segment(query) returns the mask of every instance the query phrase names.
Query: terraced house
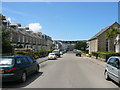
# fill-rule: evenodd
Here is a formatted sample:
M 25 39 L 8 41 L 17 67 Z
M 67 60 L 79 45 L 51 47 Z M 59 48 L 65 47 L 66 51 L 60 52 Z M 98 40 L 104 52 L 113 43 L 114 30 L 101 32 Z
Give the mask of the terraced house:
M 94 51 L 103 51 L 116 52 L 120 52 L 120 34 L 119 34 L 116 36 L 109 39 L 106 35 L 106 33 L 110 31 L 111 28 L 114 28 L 119 30 L 120 32 L 120 24 L 116 22 L 111 25 L 103 29 L 95 35 L 90 39 L 88 40 L 89 48 L 89 53 L 92 53 Z
M 52 46 L 51 46 L 53 42 L 52 38 L 50 36 L 43 34 L 41 33 L 43 32 L 33 32 L 33 31 L 28 28 L 30 27 L 21 27 L 21 24 L 12 24 L 8 21 L 6 19 L 4 15 L 3 17 L 5 18 L 2 18 L 2 25 L 6 27 L 8 31 L 9 29 L 10 33 L 10 37 L 11 43 L 15 48 L 26 48 L 31 49 L 35 51 L 42 50 L 47 50 L 52 48 Z

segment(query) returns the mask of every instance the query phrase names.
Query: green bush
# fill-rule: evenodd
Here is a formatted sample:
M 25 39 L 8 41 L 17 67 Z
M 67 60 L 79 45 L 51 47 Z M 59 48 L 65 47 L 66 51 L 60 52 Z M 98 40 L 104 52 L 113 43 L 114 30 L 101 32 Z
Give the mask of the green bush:
M 16 51 L 15 50 L 14 55 L 23 55 L 32 57 L 37 58 L 44 57 L 48 55 L 48 54 L 54 50 L 50 49 L 46 50 L 32 51 L 28 49 L 29 50 L 21 51 Z
M 107 60 L 110 56 L 120 56 L 120 53 L 111 52 L 107 52 L 99 51 L 97 52 L 92 52 L 92 55 L 98 57 L 102 58 Z
M 24 51 L 16 51 L 15 50 L 14 55 L 23 55 L 33 57 L 32 53 Z
M 49 50 L 43 50 L 37 51 L 33 51 L 33 54 L 34 56 L 43 57 L 47 56 L 48 54 L 49 53 L 53 51 L 52 49 L 47 49 Z
M 51 52 L 53 51 L 53 49 L 49 49 L 46 51 Z

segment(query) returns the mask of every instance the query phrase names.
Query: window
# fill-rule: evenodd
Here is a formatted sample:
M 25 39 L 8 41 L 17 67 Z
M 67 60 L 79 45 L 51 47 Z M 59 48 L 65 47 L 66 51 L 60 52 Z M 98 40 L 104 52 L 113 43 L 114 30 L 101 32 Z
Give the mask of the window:
M 2 57 L 4 58 L 0 58 L 0 65 L 13 65 L 14 63 L 14 59 L 12 58 L 6 57 Z
M 21 58 L 16 58 L 16 64 L 22 64 L 22 62 Z
M 26 43 L 28 43 L 28 37 L 26 37 Z
M 120 59 L 116 58 L 114 65 L 117 69 L 118 68 L 120 67 L 119 60 Z
M 18 42 L 20 42 L 20 35 L 18 35 Z
M 119 59 L 117 58 L 110 58 L 108 62 L 108 64 L 114 67 L 118 68 L 119 66 Z
M 26 57 L 22 57 L 22 58 L 24 64 L 29 64 L 29 62 L 27 58 Z
M 24 41 L 24 35 L 23 37 L 23 43 Z
M 13 37 L 11 36 L 13 36 L 11 31 L 10 35 L 10 39 L 11 41 Z
M 27 56 L 28 61 L 32 64 L 33 62 L 32 58 L 28 57 Z
M 108 62 L 108 64 L 113 66 L 115 61 L 115 58 L 110 58 Z
M 32 43 L 32 38 L 30 36 L 30 43 Z
M 15 30 L 19 31 L 18 30 L 18 27 L 16 26 L 15 25 Z

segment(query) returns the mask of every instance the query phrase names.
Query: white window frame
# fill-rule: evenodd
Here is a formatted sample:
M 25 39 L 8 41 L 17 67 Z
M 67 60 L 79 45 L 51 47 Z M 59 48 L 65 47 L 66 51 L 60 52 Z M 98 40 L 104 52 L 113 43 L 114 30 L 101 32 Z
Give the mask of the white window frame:
M 26 35 L 26 43 L 28 43 L 28 37 Z
M 20 42 L 20 35 L 18 35 L 18 42 Z
M 13 33 L 11 31 L 10 36 L 10 40 L 14 39 L 13 38 Z
M 30 43 L 32 43 L 32 38 L 30 36 Z
M 25 40 L 25 38 L 23 34 L 23 43 Z

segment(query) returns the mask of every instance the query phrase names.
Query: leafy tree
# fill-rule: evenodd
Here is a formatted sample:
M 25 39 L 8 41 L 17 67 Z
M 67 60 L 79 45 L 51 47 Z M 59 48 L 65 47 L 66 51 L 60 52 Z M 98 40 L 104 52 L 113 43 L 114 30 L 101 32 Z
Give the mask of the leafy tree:
M 110 31 L 106 32 L 106 36 L 108 39 L 108 51 L 112 51 L 110 49 L 110 43 L 112 43 L 111 40 L 112 38 L 116 37 L 117 34 L 120 34 L 120 31 L 117 29 L 112 27 L 111 29 L 110 27 Z
M 75 49 L 82 50 L 82 51 L 86 51 L 87 45 L 88 44 L 84 41 L 78 41 L 75 46 Z
M 110 39 L 114 37 L 118 34 L 120 34 L 120 31 L 117 29 L 112 27 L 109 32 L 106 32 L 106 36 L 109 40 Z
M 13 48 L 10 41 L 9 34 L 10 36 L 10 31 L 6 30 L 6 28 L 4 27 L 2 27 L 2 53 L 12 53 L 13 49 Z

